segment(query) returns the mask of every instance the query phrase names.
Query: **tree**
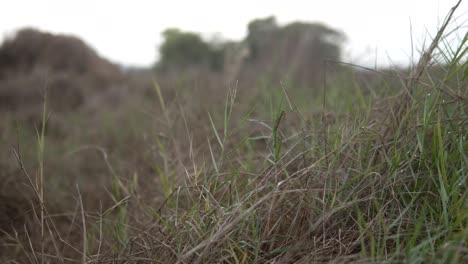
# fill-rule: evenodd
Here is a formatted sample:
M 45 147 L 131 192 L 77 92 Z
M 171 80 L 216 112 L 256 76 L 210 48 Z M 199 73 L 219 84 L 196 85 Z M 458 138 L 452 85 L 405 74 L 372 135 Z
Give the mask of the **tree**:
M 295 22 L 282 27 L 278 26 L 274 17 L 266 17 L 268 18 L 255 20 L 249 23 L 248 28 L 248 35 L 245 41 L 250 50 L 249 60 L 249 64 L 257 69 L 268 73 L 275 78 L 282 78 L 285 74 L 291 79 L 298 82 L 306 83 L 316 80 L 319 76 L 324 60 L 329 59 L 336 60 L 340 59 L 341 53 L 341 46 L 345 39 L 345 37 L 343 33 L 319 23 L 309 23 Z
M 345 39 L 345 36 L 340 32 L 330 28 L 325 25 L 318 23 L 306 23 L 296 22 L 287 25 L 280 30 L 280 37 L 285 43 L 283 49 L 285 48 L 291 51 L 295 50 L 302 53 L 301 56 L 307 61 L 322 61 L 325 59 L 331 59 L 338 60 L 341 55 L 341 45 Z
M 273 41 L 276 33 L 278 32 L 278 28 L 275 17 L 271 16 L 263 19 L 258 19 L 251 21 L 248 25 L 248 34 L 246 40 L 250 53 L 250 59 L 254 60 L 259 57 L 262 56 L 262 52 L 266 51 Z
M 184 68 L 194 66 L 204 66 L 213 69 L 217 69 L 222 68 L 222 60 L 223 52 L 221 47 L 213 46 L 203 40 L 198 34 L 191 32 L 183 32 L 177 29 L 167 29 L 161 34 L 164 38 L 164 42 L 160 47 L 160 53 L 161 57 L 158 65 L 164 69 L 171 68 Z

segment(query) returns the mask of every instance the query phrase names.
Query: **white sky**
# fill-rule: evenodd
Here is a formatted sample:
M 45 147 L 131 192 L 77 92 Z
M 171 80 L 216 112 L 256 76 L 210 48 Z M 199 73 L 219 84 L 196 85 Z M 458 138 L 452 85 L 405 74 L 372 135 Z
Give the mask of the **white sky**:
M 117 63 L 136 66 L 147 66 L 155 61 L 157 54 L 156 46 L 162 42 L 160 34 L 165 28 L 172 27 L 201 33 L 207 38 L 218 32 L 226 39 L 239 40 L 245 36 L 247 22 L 274 14 L 280 24 L 296 21 L 323 22 L 346 33 L 348 37 L 345 60 L 369 65 L 373 65 L 376 60 L 381 65 L 408 63 L 411 52 L 410 19 L 415 47 L 421 47 L 423 41 L 429 42 L 449 10 L 458 0 L 336 0 L 308 1 L 290 0 L 286 1 L 258 0 L 217 1 L 213 0 L 184 1 L 176 0 L 154 1 L 135 0 L 131 1 L 107 0 L 85 0 L 77 1 L 55 0 L 32 1 L 18 0 L 3 0 L 0 11 L 0 40 L 20 28 L 29 26 L 53 32 L 70 33 L 79 37 L 97 50 L 99 54 Z M 456 13 L 455 25 L 466 25 L 461 31 L 466 31 L 468 6 L 465 0 Z M 459 32 L 461 37 L 465 32 Z

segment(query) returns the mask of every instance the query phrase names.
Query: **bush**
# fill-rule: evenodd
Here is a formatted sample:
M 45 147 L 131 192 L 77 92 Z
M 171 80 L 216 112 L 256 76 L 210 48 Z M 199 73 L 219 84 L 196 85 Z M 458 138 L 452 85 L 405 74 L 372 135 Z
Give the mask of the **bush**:
M 207 67 L 213 70 L 221 70 L 223 63 L 223 49 L 210 44 L 204 41 L 198 34 L 190 32 L 183 32 L 177 29 L 168 29 L 163 32 L 164 42 L 160 48 L 160 52 L 161 58 L 158 66 L 164 69 L 175 68 L 184 68 L 196 66 L 203 67 Z

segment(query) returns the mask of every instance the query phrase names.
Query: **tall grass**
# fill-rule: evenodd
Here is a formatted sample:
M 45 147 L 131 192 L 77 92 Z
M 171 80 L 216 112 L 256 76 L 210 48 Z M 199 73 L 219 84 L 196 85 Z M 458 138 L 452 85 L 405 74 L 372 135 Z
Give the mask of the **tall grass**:
M 298 110 L 310 106 L 297 104 L 293 92 L 287 89 L 260 95 L 271 100 L 269 113 L 262 113 L 248 106 L 239 107 L 238 87 L 230 88 L 219 111 L 207 113 L 206 136 L 195 143 L 195 130 L 189 125 L 202 122 L 191 116 L 180 102 L 168 102 L 158 84 L 154 84 L 164 123 L 154 131 L 154 147 L 159 159 L 152 165 L 154 178 L 140 179 L 137 174 L 127 176 L 118 174 L 101 148 L 106 165 L 114 178 L 110 192 L 114 205 L 95 213 L 84 210 L 80 191 L 76 209 L 69 214 L 71 221 L 68 232 L 63 232 L 56 224 L 54 216 L 48 213 L 43 201 L 45 135 L 47 111 L 44 107 L 43 124 L 39 139 L 39 184 L 30 183 L 38 194 L 40 218 L 32 220 L 32 228 L 40 229 L 40 242 L 9 234 L 8 249 L 17 244 L 18 255 L 24 254 L 29 262 L 56 263 L 290 263 L 353 262 L 466 263 L 468 259 L 467 203 L 468 151 L 467 101 L 468 95 L 467 52 L 468 34 L 464 35 L 459 46 L 453 47 L 443 41 L 444 27 L 449 23 L 452 12 L 419 63 L 402 83 L 401 93 L 384 97 L 389 92 L 381 87 L 372 87 L 372 93 L 364 89 L 347 74 L 345 81 L 335 76 L 313 103 L 322 106 L 321 110 L 312 114 Z M 79 238 L 68 239 L 71 234 L 79 234 Z M 438 61 L 437 66 L 431 66 L 430 61 Z

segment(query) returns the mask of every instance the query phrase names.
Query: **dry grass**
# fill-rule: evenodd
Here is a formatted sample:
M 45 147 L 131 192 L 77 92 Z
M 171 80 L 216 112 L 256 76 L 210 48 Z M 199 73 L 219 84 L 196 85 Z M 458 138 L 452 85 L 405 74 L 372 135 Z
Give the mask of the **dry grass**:
M 101 93 L 75 113 L 58 114 L 66 120 L 61 137 L 56 134 L 46 101 L 37 130 L 14 125 L 15 114 L 6 117 L 2 135 L 9 154 L 2 152 L 1 173 L 5 183 L 0 195 L 1 261 L 5 263 L 363 263 L 371 262 L 387 263 L 464 263 L 468 262 L 467 199 L 466 183 L 468 175 L 467 142 L 467 92 L 466 58 L 468 35 L 464 36 L 460 46 L 443 49 L 443 27 L 415 69 L 405 78 L 384 72 L 371 78 L 329 62 L 324 91 L 313 91 L 313 98 L 305 98 L 310 91 L 286 87 L 245 87 L 241 81 L 226 90 L 220 88 L 216 75 L 202 79 L 188 73 L 184 79 L 157 76 L 158 82 L 152 80 L 152 76 L 143 74 L 133 81 L 140 89 L 127 91 L 116 99 L 111 94 Z M 401 80 L 402 87 L 395 89 L 395 80 Z

